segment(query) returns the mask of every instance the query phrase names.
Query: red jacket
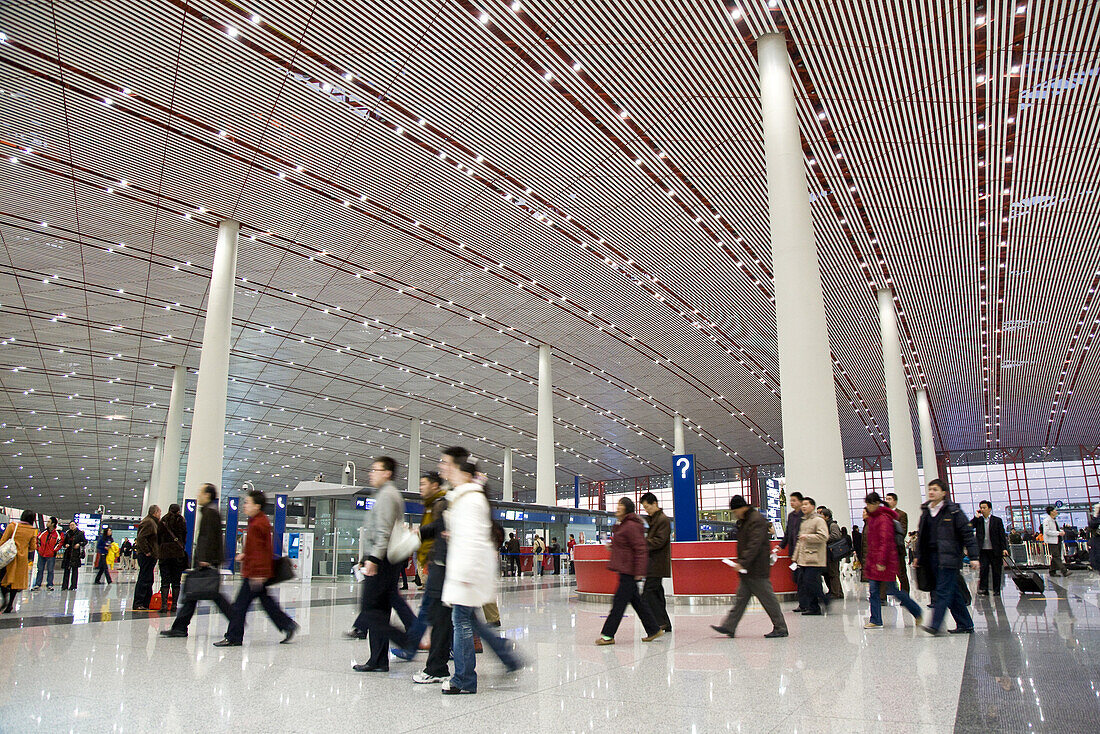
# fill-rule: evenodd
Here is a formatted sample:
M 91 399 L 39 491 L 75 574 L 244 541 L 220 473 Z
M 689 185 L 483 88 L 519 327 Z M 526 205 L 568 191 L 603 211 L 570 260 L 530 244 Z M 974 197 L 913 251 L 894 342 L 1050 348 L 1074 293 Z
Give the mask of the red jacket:
M 899 561 L 897 551 L 894 520 L 898 518 L 897 512 L 881 504 L 873 513 L 869 513 L 865 526 L 865 534 L 867 551 L 864 563 L 865 577 L 870 580 L 893 581 L 898 577 Z
M 38 535 L 38 553 L 41 558 L 54 558 L 63 543 L 62 535 L 56 530 L 46 530 Z
M 243 549 L 242 574 L 244 578 L 268 579 L 272 577 L 273 551 L 273 537 L 271 524 L 267 516 L 262 511 L 249 519 Z
M 610 552 L 609 569 L 614 572 L 631 575 L 637 577 L 646 575 L 648 563 L 648 551 L 643 524 L 636 514 L 631 513 L 624 516 L 620 523 L 614 527 Z

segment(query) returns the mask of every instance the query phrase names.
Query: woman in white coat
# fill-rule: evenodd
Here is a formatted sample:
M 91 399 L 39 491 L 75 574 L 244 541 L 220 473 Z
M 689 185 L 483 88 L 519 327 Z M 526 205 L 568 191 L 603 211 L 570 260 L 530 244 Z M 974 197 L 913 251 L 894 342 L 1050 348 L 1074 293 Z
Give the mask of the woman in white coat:
M 446 567 L 447 571 L 442 592 L 442 602 L 451 607 L 454 630 L 453 646 L 454 674 L 442 687 L 443 694 L 476 694 L 477 682 L 474 637 L 475 631 L 489 646 L 510 672 L 522 667 L 511 642 L 491 631 L 476 613 L 481 606 L 494 600 L 497 592 L 499 566 L 497 554 L 492 542 L 490 506 L 481 485 L 472 480 L 477 470 L 476 464 L 468 461 L 455 470 L 455 487 L 447 494 L 448 508 L 444 514 L 448 537 Z

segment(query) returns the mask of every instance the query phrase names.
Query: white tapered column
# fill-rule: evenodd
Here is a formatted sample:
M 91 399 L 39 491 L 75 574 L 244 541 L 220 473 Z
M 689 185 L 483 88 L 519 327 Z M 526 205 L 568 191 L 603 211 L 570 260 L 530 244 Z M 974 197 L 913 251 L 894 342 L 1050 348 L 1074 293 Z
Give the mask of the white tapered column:
M 800 138 L 786 42 L 781 34 L 762 35 L 757 44 L 765 154 L 781 380 L 784 457 L 787 492 L 798 490 L 814 497 L 818 505 L 828 505 L 841 520 L 849 516 L 834 375 L 826 323 L 820 267 L 811 219 L 805 161 Z
M 184 490 L 184 499 L 196 498 L 200 487 L 206 482 L 222 488 L 226 407 L 230 345 L 239 223 L 227 220 L 220 223 L 209 290 L 189 444 Z
M 905 376 L 893 292 L 888 289 L 879 289 L 877 294 L 883 362 L 886 390 L 889 436 L 894 486 L 894 491 L 898 496 L 898 507 L 915 520 L 919 515 L 921 493 L 919 485 L 908 388 Z
M 157 495 L 154 502 L 166 510 L 168 506 L 178 501 L 180 479 L 179 475 L 182 439 L 182 423 L 184 410 L 186 379 L 187 372 L 184 366 L 176 366 L 174 370 L 169 406 L 165 427 L 163 449 L 157 483 Z
M 674 419 L 674 455 L 679 456 L 685 454 L 685 442 L 683 417 L 677 414 Z
M 408 480 L 407 487 L 409 492 L 419 492 L 420 461 L 421 451 L 421 423 L 419 418 L 414 418 L 411 423 L 410 434 L 410 444 L 408 466 Z
M 556 505 L 556 466 L 552 399 L 551 352 L 549 345 L 540 345 L 539 351 L 537 414 L 536 483 L 536 505 Z
M 511 448 L 505 448 L 503 468 L 503 500 L 507 502 L 514 502 L 513 479 L 513 452 Z
M 917 398 L 918 420 L 921 440 L 924 481 L 925 488 L 932 479 L 939 478 L 934 435 L 932 430 L 930 406 L 927 391 L 923 389 L 917 389 Z M 925 494 L 923 486 L 920 493 L 920 498 L 923 503 Z
M 158 436 L 155 443 L 152 467 L 150 479 L 148 486 L 146 502 L 152 504 L 159 504 L 161 500 L 159 494 L 161 465 L 163 461 L 164 445 L 164 440 L 163 436 Z M 143 516 L 147 512 L 149 504 L 145 504 L 142 509 Z

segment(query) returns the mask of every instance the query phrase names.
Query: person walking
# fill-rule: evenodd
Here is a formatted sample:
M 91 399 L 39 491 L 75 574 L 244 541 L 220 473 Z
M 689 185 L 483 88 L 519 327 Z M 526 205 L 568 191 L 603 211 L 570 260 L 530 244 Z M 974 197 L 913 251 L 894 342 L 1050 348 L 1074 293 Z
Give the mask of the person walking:
M 178 605 L 182 573 L 187 564 L 187 559 L 185 542 L 187 534 L 186 520 L 182 515 L 178 504 L 173 503 L 166 514 L 161 519 L 158 529 L 158 554 L 161 582 L 161 599 L 163 612 L 172 612 Z
M 938 635 L 948 608 L 957 625 L 950 633 L 973 633 L 974 624 L 960 590 L 958 580 L 964 553 L 969 556 L 971 569 L 980 570 L 979 553 L 973 529 L 959 506 L 948 500 L 948 485 L 941 479 L 935 479 L 928 483 L 927 493 L 928 499 L 921 507 L 922 511 L 918 526 L 918 551 L 917 566 L 934 576 L 935 584 L 932 623 L 921 628 L 933 635 Z
M 900 559 L 905 559 L 905 542 L 908 532 L 908 514 L 898 508 L 898 497 L 896 493 L 890 492 L 885 495 L 884 502 L 887 507 L 895 512 L 897 516 L 897 521 L 900 526 L 900 533 L 897 537 L 898 553 Z M 903 561 L 899 565 L 897 577 L 899 588 L 907 594 L 910 593 L 910 584 L 906 565 Z M 880 587 L 884 595 L 885 587 Z M 885 596 L 880 597 L 885 600 Z
M 96 563 L 97 573 L 92 585 L 98 585 L 102 583 L 100 579 L 105 577 L 108 585 L 112 583 L 110 571 L 107 561 L 107 556 L 113 543 L 112 530 L 109 528 L 104 528 L 97 540 L 96 549 Z
M 494 601 L 497 593 L 499 567 L 492 535 L 491 509 L 482 485 L 473 480 L 478 471 L 475 463 L 468 461 L 453 470 L 452 482 L 456 486 L 448 493 L 445 520 L 447 538 L 446 575 L 443 583 L 442 602 L 452 608 L 454 673 L 442 686 L 442 693 L 448 695 L 477 693 L 476 657 L 474 643 L 475 632 L 490 647 L 510 673 L 523 667 L 512 642 L 498 635 L 477 617 L 477 609 Z
M 883 505 L 881 496 L 876 492 L 870 492 L 865 499 L 867 518 L 865 525 L 865 535 L 867 542 L 867 560 L 865 564 L 865 573 L 869 583 L 870 620 L 864 625 L 864 629 L 882 629 L 882 598 L 879 592 L 884 589 L 886 594 L 895 597 L 915 619 L 915 624 L 920 625 L 923 620 L 920 606 L 904 591 L 898 588 L 896 581 L 902 557 L 898 551 L 895 522 L 898 518 L 896 510 Z
M 426 666 L 412 677 L 415 684 L 442 683 L 450 677 L 448 663 L 452 649 L 453 633 L 452 610 L 442 602 L 442 592 L 447 570 L 447 540 L 445 532 L 446 492 L 443 488 L 443 479 L 439 473 L 431 472 L 421 477 L 421 494 L 425 510 L 418 532 L 422 543 L 418 552 L 423 560 L 426 576 L 420 614 L 407 633 L 404 650 L 390 650 L 399 658 L 411 660 L 417 649 L 427 625 L 431 626 Z
M 828 530 L 828 537 L 826 557 L 825 583 L 829 596 L 834 599 L 844 599 L 840 575 L 840 557 L 833 558 L 828 550 L 828 546 L 842 539 L 843 535 L 840 526 L 834 521 L 832 511 L 826 507 L 818 508 L 818 513 L 826 523 Z
M 200 488 L 197 499 L 200 509 L 198 514 L 193 551 L 192 569 L 205 573 L 218 573 L 221 565 L 225 561 L 224 540 L 221 516 L 218 508 L 217 489 L 214 485 L 207 483 Z M 177 612 L 171 628 L 160 632 L 161 636 L 173 638 L 187 637 L 189 624 L 200 600 L 211 601 L 228 620 L 232 620 L 232 608 L 220 590 L 200 599 L 188 594 L 177 605 Z
M 794 490 L 788 497 L 791 510 L 787 518 L 784 535 L 779 544 L 778 550 L 786 550 L 793 564 L 794 556 L 798 540 L 799 531 L 803 516 L 802 509 L 803 494 Z M 792 576 L 797 588 L 799 581 L 799 570 L 796 566 L 792 571 Z M 801 606 L 801 597 L 798 605 L 793 611 L 798 612 L 804 611 Z
M 47 529 L 38 535 L 37 545 L 38 559 L 38 568 L 36 578 L 32 591 L 40 590 L 45 571 L 48 592 L 53 590 L 55 562 L 57 553 L 62 549 L 64 543 L 63 536 L 58 530 L 58 517 L 51 517 L 48 523 Z
M 643 626 L 645 633 L 643 641 L 648 642 L 661 637 L 665 632 L 654 617 L 649 607 L 638 591 L 637 581 L 644 579 L 649 561 L 649 555 L 642 523 L 635 513 L 635 505 L 629 497 L 622 497 L 616 507 L 617 525 L 613 528 L 608 569 L 618 574 L 619 580 L 611 608 L 595 645 L 611 645 L 615 643 L 615 636 L 628 603 L 633 607 Z
M 352 665 L 357 672 L 386 672 L 389 668 L 388 650 L 391 639 L 397 646 L 404 645 L 406 630 L 399 630 L 391 625 L 390 620 L 394 597 L 397 593 L 399 565 L 388 561 L 387 552 L 394 527 L 402 519 L 404 512 L 404 501 L 394 482 L 396 462 L 387 455 L 374 460 L 370 474 L 370 484 L 375 487 L 374 504 L 367 521 L 366 535 L 369 543 L 364 569 L 364 578 L 360 613 L 354 625 L 356 631 L 367 633 L 371 653 L 366 663 Z
M 243 550 L 237 557 L 241 564 L 242 582 L 232 606 L 229 622 L 224 638 L 212 644 L 218 647 L 242 646 L 248 611 L 253 601 L 259 599 L 261 606 L 271 621 L 285 635 L 279 644 L 290 643 L 299 627 L 268 593 L 267 582 L 273 577 L 273 562 L 274 554 L 272 526 L 265 512 L 266 498 L 261 490 L 252 490 L 244 497 L 243 508 L 248 520 Z
M 151 505 L 147 515 L 139 524 L 135 543 L 139 569 L 132 606 L 133 611 L 151 611 L 149 607 L 152 598 L 155 570 L 159 548 L 158 542 L 159 520 L 161 513 L 159 506 Z
M 768 521 L 739 494 L 730 499 L 730 508 L 737 521 L 737 542 L 738 560 L 732 567 L 738 574 L 738 588 L 734 604 L 721 625 L 712 625 L 712 629 L 729 637 L 734 638 L 738 625 L 752 597 L 756 598 L 770 618 L 773 628 L 764 638 L 779 638 L 788 636 L 788 629 L 770 580 L 770 542 Z
M 1002 519 L 992 514 L 992 503 L 988 500 L 982 500 L 979 504 L 979 515 L 972 519 L 970 524 L 973 528 L 980 555 L 979 595 L 989 595 L 991 591 L 990 580 L 992 575 L 992 594 L 1000 597 L 1003 581 L 1003 558 L 1008 555 L 1007 538 Z
M 29 554 L 36 551 L 38 534 L 34 526 L 36 517 L 34 511 L 24 509 L 18 521 L 9 522 L 0 538 L 0 546 L 13 538 L 16 548 L 16 555 L 3 569 L 3 578 L 0 582 L 0 590 L 2 594 L 0 601 L 0 613 L 12 613 L 19 592 L 28 589 L 30 566 Z
M 797 542 L 792 561 L 798 565 L 798 584 L 799 606 L 804 616 L 818 616 L 823 614 L 822 605 L 828 608 L 829 598 L 822 589 L 822 577 L 826 566 L 828 531 L 824 519 L 817 515 L 815 501 L 809 497 L 803 497 L 802 504 L 803 517 L 799 525 Z
M 86 536 L 74 520 L 69 522 L 69 528 L 64 537 L 63 542 L 62 558 L 63 578 L 62 590 L 75 590 L 77 586 L 79 571 L 85 556 Z
M 1067 576 L 1071 573 L 1064 564 L 1062 553 L 1062 542 L 1066 532 L 1060 527 L 1056 519 L 1059 513 L 1058 509 L 1053 505 L 1049 505 L 1045 508 L 1046 516 L 1042 523 L 1042 533 L 1043 541 L 1048 547 L 1051 559 L 1050 566 L 1050 576 L 1055 576 L 1060 571 L 1063 577 Z
M 667 632 L 672 630 L 671 622 L 667 611 L 663 580 L 671 576 L 671 559 L 670 555 L 671 523 L 659 505 L 656 496 L 651 492 L 646 492 L 639 500 L 648 517 L 649 524 L 646 534 L 648 557 L 646 576 L 641 595 L 661 629 Z

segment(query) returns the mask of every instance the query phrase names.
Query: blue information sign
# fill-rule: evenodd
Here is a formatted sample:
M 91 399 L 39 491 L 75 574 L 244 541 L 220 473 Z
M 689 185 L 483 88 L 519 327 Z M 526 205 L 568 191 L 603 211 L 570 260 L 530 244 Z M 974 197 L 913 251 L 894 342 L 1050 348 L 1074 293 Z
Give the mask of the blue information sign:
M 197 499 L 184 499 L 184 514 L 186 525 L 185 553 L 190 557 L 192 550 L 196 517 Z
M 225 525 L 225 560 L 226 566 L 231 572 L 235 570 L 236 546 L 238 523 L 238 515 L 239 499 L 231 496 L 228 500 Z
M 574 508 L 579 508 L 580 494 L 580 477 L 575 475 L 574 488 Z
M 673 456 L 672 489 L 674 530 L 677 541 L 698 541 L 698 514 L 694 456 L 689 454 Z
M 274 555 L 277 557 L 282 555 L 282 540 L 286 527 L 286 516 L 287 494 L 277 494 L 275 497 L 275 509 L 273 533 L 274 537 Z

